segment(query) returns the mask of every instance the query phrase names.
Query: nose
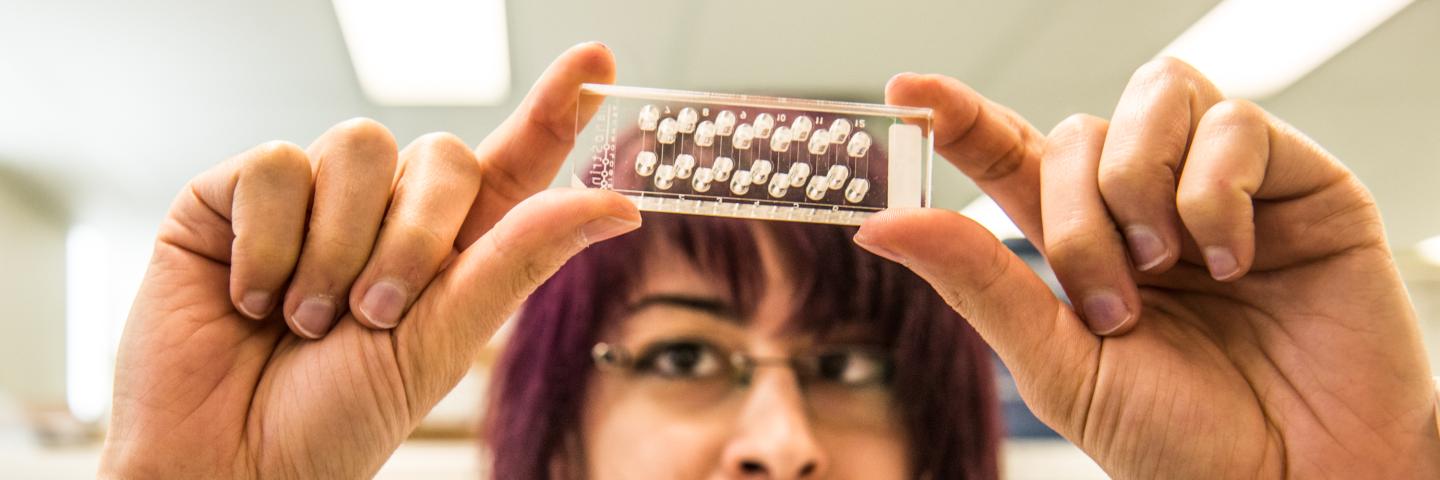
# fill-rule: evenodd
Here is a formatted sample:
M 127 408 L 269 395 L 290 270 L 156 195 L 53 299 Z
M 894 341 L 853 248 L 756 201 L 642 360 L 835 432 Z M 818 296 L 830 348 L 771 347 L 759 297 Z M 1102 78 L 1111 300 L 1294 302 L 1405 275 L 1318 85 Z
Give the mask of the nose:
M 812 430 L 803 396 L 792 372 L 787 369 L 774 369 L 768 372 L 757 372 L 751 383 L 734 435 L 724 450 L 722 464 L 728 478 L 750 480 L 786 480 L 815 479 L 824 477 L 828 461 Z

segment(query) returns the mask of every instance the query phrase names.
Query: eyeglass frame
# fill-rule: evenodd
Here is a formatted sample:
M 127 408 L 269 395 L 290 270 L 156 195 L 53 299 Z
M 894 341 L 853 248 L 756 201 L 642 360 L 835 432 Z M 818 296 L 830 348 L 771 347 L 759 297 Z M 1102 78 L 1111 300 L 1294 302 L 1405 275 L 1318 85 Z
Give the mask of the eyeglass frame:
M 730 381 L 742 386 L 748 386 L 753 379 L 755 369 L 764 366 L 788 366 L 801 380 L 821 376 L 807 373 L 819 371 L 818 358 L 821 354 L 838 350 L 864 352 L 880 362 L 880 373 L 869 379 L 856 383 L 838 383 L 848 388 L 861 388 L 877 386 L 888 386 L 893 379 L 895 369 L 893 357 L 882 349 L 858 345 L 831 345 L 798 355 L 784 356 L 757 356 L 741 351 L 730 352 L 727 360 L 733 374 Z M 602 370 L 611 369 L 633 373 L 635 369 L 635 358 L 628 348 L 621 345 L 600 341 L 591 348 L 591 356 L 597 367 Z

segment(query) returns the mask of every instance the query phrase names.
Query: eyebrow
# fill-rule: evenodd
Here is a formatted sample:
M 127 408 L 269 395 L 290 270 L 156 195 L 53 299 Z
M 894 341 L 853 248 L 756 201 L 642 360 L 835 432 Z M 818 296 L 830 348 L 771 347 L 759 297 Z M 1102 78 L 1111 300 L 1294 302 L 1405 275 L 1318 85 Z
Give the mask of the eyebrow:
M 658 306 L 668 306 L 698 311 L 729 321 L 738 323 L 740 316 L 737 310 L 728 302 L 718 298 L 681 294 L 656 294 L 646 296 L 627 306 L 626 310 L 631 314 L 645 309 Z

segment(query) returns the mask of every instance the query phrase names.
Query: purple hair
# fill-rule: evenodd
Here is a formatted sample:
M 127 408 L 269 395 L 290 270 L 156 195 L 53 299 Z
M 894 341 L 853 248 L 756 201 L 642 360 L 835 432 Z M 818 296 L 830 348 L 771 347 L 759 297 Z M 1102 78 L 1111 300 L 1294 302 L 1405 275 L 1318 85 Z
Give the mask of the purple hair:
M 894 353 L 895 368 L 891 390 L 902 411 L 910 445 L 911 463 L 917 475 L 937 480 L 998 478 L 997 446 L 1001 432 L 989 350 L 975 332 L 925 282 L 904 267 L 861 250 L 850 241 L 856 229 L 841 226 L 739 220 L 646 213 L 645 226 L 635 232 L 595 245 L 572 259 L 532 295 L 517 318 L 505 352 L 499 362 L 484 434 L 494 459 L 492 471 L 495 479 L 549 479 L 552 461 L 567 455 L 580 421 L 583 396 L 594 367 L 589 352 L 603 330 L 616 319 L 644 273 L 644 263 L 634 261 L 664 242 L 677 247 L 702 272 L 722 278 L 743 318 L 748 317 L 765 285 L 760 264 L 739 259 L 758 259 L 757 231 L 763 229 L 782 251 L 782 267 L 792 274 L 801 308 L 788 325 L 801 331 L 821 333 L 830 328 L 861 322 Z M 567 466 L 576 472 L 584 466 Z

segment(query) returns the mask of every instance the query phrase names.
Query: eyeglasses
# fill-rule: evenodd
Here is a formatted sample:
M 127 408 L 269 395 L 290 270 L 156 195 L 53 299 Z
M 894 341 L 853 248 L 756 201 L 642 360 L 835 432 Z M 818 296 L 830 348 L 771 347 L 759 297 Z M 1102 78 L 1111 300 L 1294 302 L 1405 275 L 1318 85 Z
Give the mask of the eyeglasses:
M 892 405 L 889 384 L 894 368 L 889 353 L 879 349 L 861 346 L 823 346 L 789 357 L 759 357 L 726 349 L 703 339 L 681 338 L 652 342 L 634 352 L 620 345 L 600 342 L 592 350 L 592 358 L 600 370 L 625 373 L 632 386 L 661 405 L 694 414 L 733 407 L 753 380 L 759 367 L 788 367 L 794 372 L 802 390 L 809 413 L 820 419 L 850 423 L 868 421 L 889 421 Z

